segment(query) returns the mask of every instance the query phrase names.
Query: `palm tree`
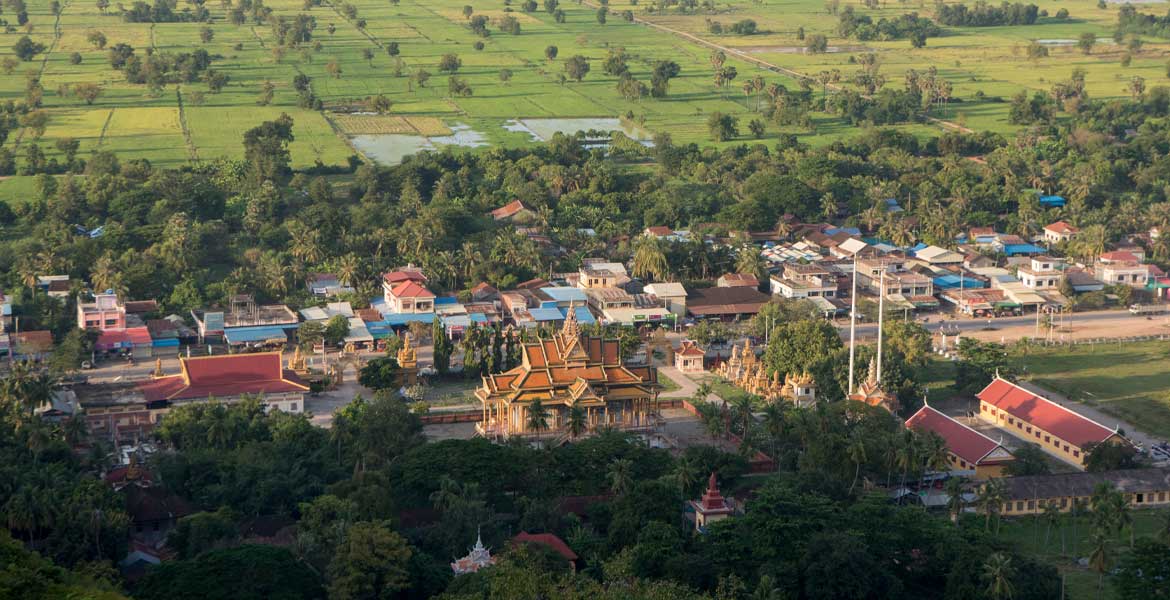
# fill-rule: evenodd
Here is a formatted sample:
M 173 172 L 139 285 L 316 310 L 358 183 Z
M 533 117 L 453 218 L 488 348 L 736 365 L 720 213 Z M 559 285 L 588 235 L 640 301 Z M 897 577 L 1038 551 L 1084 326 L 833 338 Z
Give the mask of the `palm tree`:
M 633 464 L 630 459 L 616 459 L 609 465 L 608 476 L 610 487 L 615 495 L 622 496 L 628 492 L 632 486 L 632 468 Z
M 759 250 L 754 244 L 746 243 L 736 252 L 736 272 L 740 273 L 749 274 L 760 278 L 764 270 L 763 260 Z
M 997 531 L 998 529 L 998 516 L 1002 508 L 1004 500 L 1004 489 L 1002 481 L 992 478 L 985 484 L 980 492 L 979 500 L 981 508 L 985 515 L 985 531 L 989 530 L 991 516 L 994 512 L 997 518 Z
M 911 429 L 905 429 L 899 438 L 896 461 L 897 466 L 901 468 L 901 482 L 900 487 L 905 488 L 905 483 L 909 470 L 917 465 L 918 448 L 917 439 Z
M 861 466 L 867 461 L 867 449 L 864 436 L 860 434 L 855 430 L 850 436 L 846 452 L 849 459 L 855 465 L 855 472 L 848 493 L 852 494 L 858 480 Z
M 28 448 L 32 453 L 34 458 L 34 464 L 39 462 L 40 455 L 48 448 L 52 441 L 52 438 L 48 429 L 40 419 L 31 419 L 25 428 L 26 444 Z
M 1100 532 L 1109 533 L 1120 530 L 1118 510 L 1119 504 L 1113 497 L 1116 490 L 1110 482 L 1105 482 L 1097 485 L 1090 499 L 1090 504 L 1094 529 Z
M 1079 554 L 1078 550 L 1079 546 L 1078 525 L 1080 518 L 1084 516 L 1087 507 L 1084 500 L 1074 498 L 1070 506 L 1069 514 L 1072 521 L 1073 529 L 1073 555 Z
M 1013 594 L 1013 588 L 1011 582 L 1014 572 L 1010 557 L 1000 552 L 995 552 L 988 557 L 983 566 L 983 578 L 987 583 L 986 593 L 995 600 L 1003 600 L 1010 599 Z
M 1111 502 L 1114 505 L 1112 510 L 1115 516 L 1115 523 L 1118 533 L 1127 528 L 1129 529 L 1130 544 L 1131 550 L 1134 546 L 1135 542 L 1135 533 L 1132 512 L 1128 501 L 1128 497 L 1120 491 L 1116 491 L 1112 496 Z
M 209 412 L 210 421 L 207 427 L 207 441 L 214 447 L 222 449 L 227 447 L 230 443 L 233 437 L 232 425 L 227 412 L 222 404 L 215 404 Z
M 349 253 L 339 259 L 337 265 L 337 275 L 340 283 L 344 286 L 351 286 L 359 268 L 360 262 L 357 256 L 353 253 Z
M 1050 538 L 1050 534 L 1052 526 L 1058 524 L 1060 519 L 1060 513 L 1058 505 L 1056 503 L 1049 501 L 1043 506 L 1043 516 L 1046 526 L 1044 542 L 1045 547 L 1047 547 Z
M 948 479 L 944 487 L 948 497 L 947 506 L 952 522 L 957 526 L 961 515 L 965 508 L 965 500 L 963 497 L 963 478 L 955 477 Z
M 528 415 L 526 424 L 528 429 L 535 432 L 538 437 L 548 428 L 548 422 L 549 412 L 543 405 L 541 400 L 538 398 L 533 401 L 528 410 Z
M 949 452 L 945 441 L 938 435 L 932 432 L 926 437 L 922 448 L 924 461 L 922 487 L 925 487 L 925 479 L 927 471 L 940 471 L 947 468 L 949 461 Z
M 62 429 L 62 433 L 65 440 L 70 446 L 76 446 L 82 442 L 88 434 L 87 426 L 84 417 L 79 414 L 75 414 L 63 423 Z
M 118 270 L 112 252 L 108 251 L 95 261 L 91 274 L 91 280 L 95 290 L 102 290 L 115 289 L 120 286 L 121 278 L 121 274 Z
M 762 575 L 758 583 L 750 596 L 750 600 L 780 600 L 787 597 L 786 595 L 770 575 Z
M 632 272 L 635 277 L 645 278 L 650 277 L 660 280 L 667 276 L 668 270 L 668 263 L 664 252 L 658 239 L 652 236 L 641 236 L 635 241 L 632 262 Z
M 713 391 L 713 385 L 707 381 L 703 381 L 697 385 L 695 393 L 692 398 L 693 404 L 697 407 L 702 404 L 707 403 L 707 399 Z
M 1091 541 L 1092 551 L 1089 557 L 1089 564 L 1090 568 L 1098 573 L 1097 596 L 1100 597 L 1104 574 L 1108 569 L 1111 561 L 1108 537 L 1103 531 L 1095 531 L 1091 537 Z
M 581 407 L 577 405 L 573 405 L 568 411 L 567 420 L 567 428 L 571 439 L 575 440 L 584 432 L 587 426 L 587 419 L 585 410 Z
M 700 480 L 700 476 L 697 466 L 689 459 L 685 455 L 676 462 L 673 477 L 684 497 L 690 492 Z

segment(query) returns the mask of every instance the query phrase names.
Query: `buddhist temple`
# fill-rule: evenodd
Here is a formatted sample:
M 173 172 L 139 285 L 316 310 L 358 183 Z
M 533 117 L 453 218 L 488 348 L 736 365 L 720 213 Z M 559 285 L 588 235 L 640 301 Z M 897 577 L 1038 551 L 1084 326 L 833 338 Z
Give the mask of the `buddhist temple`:
M 779 372 L 775 372 L 769 377 L 764 363 L 756 356 L 749 339 L 744 342 L 742 352 L 739 346 L 732 346 L 732 356 L 717 368 L 716 373 L 737 387 L 753 395 L 760 396 L 768 402 L 776 402 L 782 400 L 789 400 L 799 406 L 806 407 L 815 403 L 815 383 L 808 371 L 798 375 L 789 373 L 781 383 Z
M 619 340 L 585 335 L 580 330 L 574 311 L 569 311 L 561 330 L 550 338 L 524 343 L 521 349 L 521 364 L 512 369 L 484 377 L 475 394 L 482 404 L 483 416 L 477 427 L 478 434 L 494 439 L 506 439 L 514 437 L 538 437 L 551 433 L 563 433 L 568 424 L 570 411 L 575 407 L 583 408 L 587 431 L 607 427 L 624 430 L 650 430 L 658 424 L 657 396 L 660 386 L 657 381 L 657 369 L 649 366 L 628 366 L 621 360 Z M 532 428 L 530 408 L 537 402 L 546 416 L 543 427 L 537 431 Z
M 455 575 L 461 575 L 476 572 L 483 568 L 494 565 L 496 560 L 482 542 L 481 536 L 477 534 L 477 539 L 475 545 L 470 549 L 468 555 L 458 559 L 450 564 Z
M 705 531 L 708 524 L 725 519 L 732 514 L 733 510 L 718 488 L 715 473 L 713 472 L 709 475 L 708 486 L 701 499 L 696 501 L 690 501 L 691 508 L 695 511 L 694 521 L 696 530 L 701 533 Z
M 877 366 L 876 357 L 870 361 L 868 374 L 866 380 L 862 382 L 855 392 L 849 395 L 847 399 L 862 402 L 871 406 L 883 407 L 893 413 L 898 411 L 900 406 L 896 396 L 883 390 L 877 374 Z

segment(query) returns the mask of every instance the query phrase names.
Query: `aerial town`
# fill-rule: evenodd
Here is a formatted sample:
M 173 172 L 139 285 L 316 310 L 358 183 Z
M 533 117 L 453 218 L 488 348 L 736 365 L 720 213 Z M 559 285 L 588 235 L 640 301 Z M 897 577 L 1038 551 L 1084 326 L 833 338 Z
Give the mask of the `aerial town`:
M 132 1 L 0 0 L 0 64 L 0 600 L 1138 600 L 1170 598 L 1170 20 L 1151 0 L 1066 3 L 707 0 L 486 0 Z

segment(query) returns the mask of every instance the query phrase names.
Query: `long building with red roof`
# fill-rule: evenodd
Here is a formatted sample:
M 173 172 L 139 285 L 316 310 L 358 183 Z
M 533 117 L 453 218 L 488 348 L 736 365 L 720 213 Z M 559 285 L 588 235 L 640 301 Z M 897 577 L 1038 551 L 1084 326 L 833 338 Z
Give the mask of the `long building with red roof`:
M 1002 444 L 966 425 L 927 405 L 925 405 L 906 421 L 906 427 L 921 432 L 928 431 L 939 435 L 947 444 L 949 462 L 952 471 L 973 471 L 976 479 L 987 479 L 1002 476 L 1005 467 L 1014 460 L 1013 456 Z
M 138 388 L 148 405 L 162 403 L 169 405 L 213 398 L 223 401 L 234 401 L 245 395 L 258 395 L 266 406 L 291 413 L 298 413 L 304 411 L 304 394 L 310 387 L 292 371 L 284 368 L 279 351 L 258 353 L 184 358 L 180 360 L 181 372 L 176 375 L 158 377 L 138 383 Z
M 1116 429 L 1112 429 L 1061 405 L 997 376 L 990 384 L 977 394 L 980 404 L 979 416 L 1025 441 L 1036 444 L 1051 455 L 1080 468 L 1084 468 L 1087 446 L 1101 443 L 1120 443 L 1125 440 Z
M 583 408 L 587 429 L 611 427 L 628 430 L 650 429 L 656 424 L 658 416 L 655 402 L 659 388 L 656 368 L 626 366 L 621 358 L 619 340 L 584 335 L 580 331 L 574 310 L 570 310 L 561 331 L 550 338 L 522 344 L 521 365 L 512 369 L 486 376 L 474 395 L 482 402 L 483 418 L 476 428 L 480 435 L 497 439 L 537 437 L 547 433 L 563 433 L 568 426 L 570 411 L 575 407 Z M 531 409 L 538 401 L 546 414 L 545 427 L 533 429 Z

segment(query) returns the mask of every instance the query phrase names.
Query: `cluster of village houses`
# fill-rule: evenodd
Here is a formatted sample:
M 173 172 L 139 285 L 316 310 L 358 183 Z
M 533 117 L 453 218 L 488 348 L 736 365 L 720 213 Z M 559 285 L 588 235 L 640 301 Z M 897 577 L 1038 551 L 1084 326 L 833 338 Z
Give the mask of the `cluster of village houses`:
M 723 273 L 708 287 L 686 287 L 676 282 L 645 283 L 631 276 L 624 263 L 587 258 L 577 271 L 528 281 L 503 291 L 482 282 L 460 298 L 435 294 L 423 270 L 410 264 L 382 275 L 382 295 L 360 310 L 336 297 L 354 291 L 335 274 L 315 273 L 306 285 L 321 304 L 297 311 L 283 305 L 260 305 L 250 296 L 237 296 L 228 305 L 158 318 L 155 301 L 132 301 L 101 292 L 77 306 L 77 327 L 97 331 L 96 351 L 144 359 L 181 355 L 178 373 L 163 372 L 160 361 L 149 379 L 73 387 L 43 413 L 49 418 L 82 409 L 93 434 L 121 442 L 140 443 L 172 406 L 215 398 L 228 402 L 246 395 L 259 396 L 269 408 L 301 413 L 310 387 L 303 359 L 260 348 L 283 348 L 303 322 L 346 318 L 350 327 L 343 343 L 347 353 L 381 349 L 383 341 L 416 323 L 432 324 L 437 318 L 449 337 L 460 338 L 470 327 L 497 324 L 520 328 L 546 325 L 557 333 L 521 344 L 520 365 L 485 376 L 475 394 L 481 405 L 475 432 L 491 439 L 565 438 L 573 409 L 583 409 L 587 427 L 650 432 L 660 425 L 657 368 L 621 358 L 617 341 L 587 334 L 582 326 L 594 323 L 672 326 L 709 319 L 732 321 L 753 317 L 773 295 L 812 301 L 828 317 L 849 311 L 850 291 L 908 311 L 934 310 L 945 303 L 968 315 L 983 316 L 1060 307 L 1069 301 L 1060 291 L 1095 292 L 1107 285 L 1128 285 L 1160 300 L 1170 288 L 1170 277 L 1145 260 L 1141 246 L 1132 243 L 1108 250 L 1086 265 L 1052 255 L 1080 231 L 1062 220 L 1047 226 L 1039 239 L 1026 240 L 984 228 L 972 228 L 950 249 L 921 244 L 906 249 L 862 236 L 856 229 L 789 221 L 789 235 L 743 233 L 760 245 L 769 280 L 761 282 L 755 274 Z M 996 378 L 979 396 L 979 420 L 1039 448 L 1079 471 L 1083 469 L 1087 444 L 1128 443 L 1119 432 L 1007 380 Z M 1095 484 L 1108 479 L 1126 493 L 1135 507 L 1170 504 L 1170 468 L 1099 474 L 1076 473 L 1009 480 L 1004 514 L 1034 514 L 1050 502 L 1067 511 L 1074 499 L 1091 496 Z M 951 472 L 979 480 L 1002 476 L 1014 456 L 1007 445 L 927 405 L 906 420 L 906 427 L 937 433 L 948 445 Z M 749 343 L 716 366 L 719 376 L 767 400 L 809 406 L 816 402 L 816 383 L 807 373 L 767 374 Z M 139 533 L 164 531 L 185 509 L 165 504 L 179 501 L 152 491 L 148 475 L 131 463 L 111 473 L 111 483 L 146 498 L 134 524 Z M 43 359 L 53 350 L 52 336 L 46 331 L 21 331 L 4 298 L 0 351 L 18 359 Z M 713 477 L 703 497 L 689 504 L 688 515 L 699 530 L 742 509 L 742 502 L 723 498 Z M 897 399 L 882 389 L 879 364 L 849 392 L 848 398 L 897 412 Z M 700 373 L 710 367 L 705 349 L 690 341 L 676 348 L 665 342 L 667 360 L 684 373 Z M 492 213 L 497 221 L 510 222 L 544 247 L 551 243 L 520 221 L 527 210 L 518 200 Z M 465 573 L 491 563 L 490 553 L 480 543 L 451 567 Z M 38 283 L 51 297 L 66 298 L 71 287 L 67 277 L 45 276 Z M 668 241 L 688 240 L 700 233 L 653 226 L 640 234 Z M 397 357 L 411 381 L 419 365 L 408 336 Z M 548 414 L 545 431 L 533 431 L 527 416 L 537 401 Z M 193 357 L 189 349 L 213 343 L 229 346 L 231 353 Z M 553 539 L 519 540 L 545 544 L 575 562 Z M 706 243 L 733 243 L 728 238 L 701 237 Z M 648 345 L 665 344 L 660 335 Z

